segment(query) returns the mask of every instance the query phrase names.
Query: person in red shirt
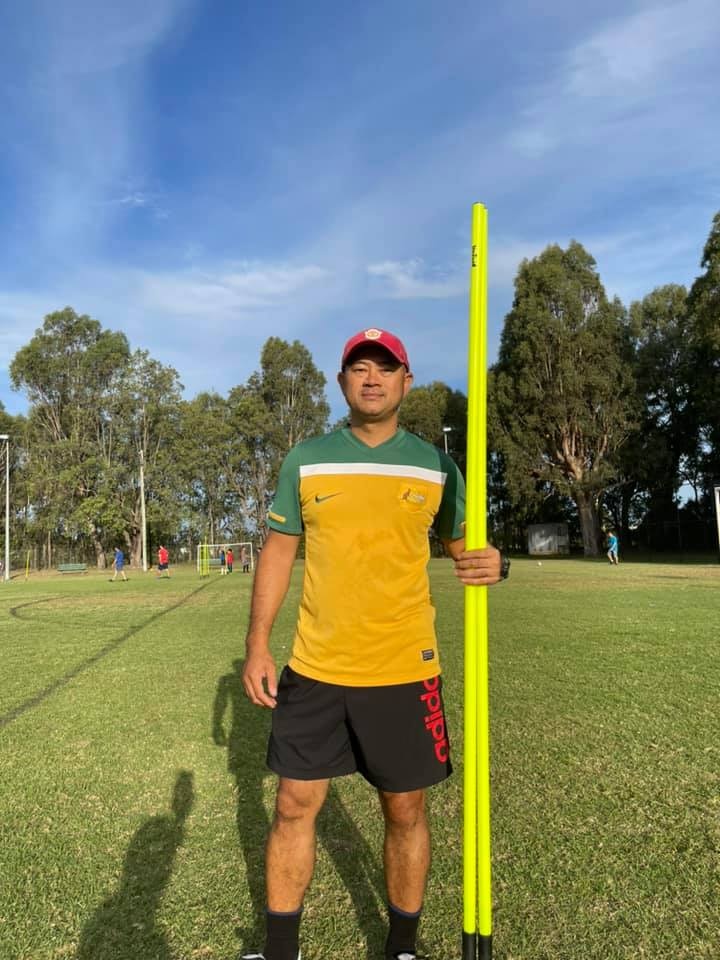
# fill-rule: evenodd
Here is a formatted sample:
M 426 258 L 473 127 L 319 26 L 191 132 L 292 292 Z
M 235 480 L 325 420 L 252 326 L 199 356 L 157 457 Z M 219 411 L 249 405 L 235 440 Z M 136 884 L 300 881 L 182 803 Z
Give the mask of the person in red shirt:
M 226 561 L 227 571 L 230 575 L 233 571 L 234 556 L 233 553 L 232 548 L 228 548 L 226 552 Z
M 158 571 L 157 578 L 162 577 L 164 571 L 169 579 L 170 576 L 169 569 L 169 554 L 167 549 L 164 545 L 160 545 L 158 552 Z

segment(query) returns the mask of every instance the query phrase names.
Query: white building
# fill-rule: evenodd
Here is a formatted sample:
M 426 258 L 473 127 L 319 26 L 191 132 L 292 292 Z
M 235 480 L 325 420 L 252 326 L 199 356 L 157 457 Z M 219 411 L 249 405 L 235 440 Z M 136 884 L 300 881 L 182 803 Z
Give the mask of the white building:
M 568 527 L 565 523 L 548 523 L 528 525 L 528 552 L 531 556 L 540 555 L 544 556 L 553 555 L 566 555 L 570 553 Z

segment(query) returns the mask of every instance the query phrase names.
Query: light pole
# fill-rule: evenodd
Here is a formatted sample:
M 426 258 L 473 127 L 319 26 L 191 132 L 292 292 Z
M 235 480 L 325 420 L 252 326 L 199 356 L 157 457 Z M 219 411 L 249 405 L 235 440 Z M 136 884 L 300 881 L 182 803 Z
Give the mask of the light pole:
M 715 501 L 716 519 L 718 536 L 719 548 L 720 546 L 720 483 L 714 484 L 714 495 Z
M 142 448 L 139 449 L 139 470 L 140 488 L 141 510 L 141 538 L 142 560 L 142 566 L 143 572 L 147 572 L 147 538 L 146 515 L 144 480 L 144 453 Z
M 6 467 L 5 476 L 5 554 L 3 580 L 10 581 L 10 511 L 9 488 L 10 471 L 9 464 L 9 434 L 0 434 L 0 440 L 5 441 L 5 463 Z
M 448 435 L 452 430 L 453 428 L 449 426 L 445 426 L 442 428 L 444 437 L 444 450 L 447 455 L 448 453 Z

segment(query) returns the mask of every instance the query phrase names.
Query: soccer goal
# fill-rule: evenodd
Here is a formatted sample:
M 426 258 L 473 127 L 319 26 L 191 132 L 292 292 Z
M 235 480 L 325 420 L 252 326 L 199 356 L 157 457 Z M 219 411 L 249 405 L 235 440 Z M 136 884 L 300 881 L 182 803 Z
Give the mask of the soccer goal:
M 231 571 L 230 570 L 227 560 L 228 549 L 232 551 L 232 566 L 234 571 L 241 572 L 254 572 L 255 558 L 255 553 L 252 541 L 244 542 L 208 544 L 199 544 L 197 548 L 197 570 L 200 576 L 209 576 L 212 571 L 218 571 L 223 575 Z

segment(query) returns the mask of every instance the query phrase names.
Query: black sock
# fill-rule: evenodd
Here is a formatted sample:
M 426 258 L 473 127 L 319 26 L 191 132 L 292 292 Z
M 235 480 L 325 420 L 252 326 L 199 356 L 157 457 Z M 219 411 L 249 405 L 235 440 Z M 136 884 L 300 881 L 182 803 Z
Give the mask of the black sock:
M 289 912 L 274 912 L 266 909 L 266 943 L 263 953 L 266 960 L 297 960 L 299 949 L 299 931 L 302 912 L 302 906 L 297 911 Z
M 421 909 L 415 913 L 408 913 L 388 903 L 389 931 L 385 949 L 386 960 L 392 960 L 399 953 L 415 953 L 417 932 L 421 914 Z

